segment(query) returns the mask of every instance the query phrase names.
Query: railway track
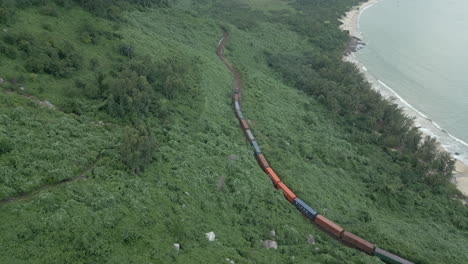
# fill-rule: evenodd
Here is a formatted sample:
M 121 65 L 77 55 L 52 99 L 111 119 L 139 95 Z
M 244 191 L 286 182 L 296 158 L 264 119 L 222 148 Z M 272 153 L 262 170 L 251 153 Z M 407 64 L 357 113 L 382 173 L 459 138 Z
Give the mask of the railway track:
M 229 34 L 225 31 L 222 38 L 218 44 L 216 53 L 233 75 L 234 81 L 232 100 L 234 113 L 239 120 L 240 126 L 247 139 L 250 143 L 255 154 L 255 157 L 259 165 L 270 178 L 275 188 L 282 190 L 284 196 L 289 202 L 318 228 L 333 238 L 339 241 L 345 245 L 356 249 L 371 255 L 378 257 L 384 262 L 392 264 L 414 264 L 414 263 L 382 249 L 378 247 L 374 244 L 347 231 L 335 223 L 321 215 L 294 194 L 281 180 L 269 165 L 267 160 L 262 152 L 259 144 L 255 138 L 243 114 L 241 106 L 241 100 L 242 82 L 240 75 L 224 56 L 224 48 L 229 39 Z

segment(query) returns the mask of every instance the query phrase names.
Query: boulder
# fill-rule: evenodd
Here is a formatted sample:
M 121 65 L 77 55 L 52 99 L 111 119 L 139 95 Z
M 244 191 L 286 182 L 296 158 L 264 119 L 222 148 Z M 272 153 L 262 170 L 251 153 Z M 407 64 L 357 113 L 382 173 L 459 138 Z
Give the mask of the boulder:
M 278 248 L 278 245 L 276 241 L 270 240 L 267 240 L 263 241 L 263 247 L 266 248 L 271 249 L 269 248 L 276 249 Z
M 208 240 L 210 241 L 214 241 L 216 236 L 215 237 L 215 233 L 213 232 L 209 232 L 205 234 Z
M 177 252 L 178 251 L 180 250 L 180 244 L 178 243 L 174 243 L 173 245 Z

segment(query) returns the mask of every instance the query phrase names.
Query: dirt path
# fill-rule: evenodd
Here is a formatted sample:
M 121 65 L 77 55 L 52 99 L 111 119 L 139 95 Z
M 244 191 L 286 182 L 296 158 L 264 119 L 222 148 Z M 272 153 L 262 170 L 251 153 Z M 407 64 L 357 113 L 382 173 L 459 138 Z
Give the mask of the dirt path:
M 86 168 L 83 172 L 76 176 L 64 179 L 58 182 L 41 186 L 30 192 L 22 194 L 1 200 L 0 201 L 0 207 L 2 207 L 16 201 L 26 200 L 31 199 L 40 193 L 44 191 L 51 190 L 60 186 L 66 184 L 74 182 L 81 180 L 85 180 L 87 179 L 86 174 L 88 174 L 91 170 L 95 168 L 100 159 L 100 157 L 98 157 L 93 163 Z
M 223 32 L 223 37 L 218 45 L 216 53 L 221 60 L 222 60 L 229 70 L 233 73 L 234 81 L 234 90 L 236 90 L 240 92 L 242 88 L 242 81 L 239 74 L 232 65 L 228 62 L 224 56 L 224 50 L 225 46 L 229 39 L 229 36 L 227 32 Z

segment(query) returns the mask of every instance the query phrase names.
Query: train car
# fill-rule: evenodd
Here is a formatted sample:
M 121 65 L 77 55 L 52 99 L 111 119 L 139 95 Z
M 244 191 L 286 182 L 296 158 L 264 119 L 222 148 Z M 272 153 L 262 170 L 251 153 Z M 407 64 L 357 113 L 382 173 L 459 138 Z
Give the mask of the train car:
M 260 154 L 256 155 L 256 158 L 259 164 L 266 173 L 266 169 L 270 167 L 268 163 L 263 154 Z
M 303 215 L 312 221 L 315 219 L 318 214 L 318 213 L 303 201 L 301 199 L 297 198 L 295 200 L 294 198 L 293 204 Z
M 238 119 L 243 120 L 244 120 L 244 118 L 243 114 L 241 110 L 236 110 L 236 114 L 238 118 Z
M 324 231 L 333 237 L 339 239 L 344 231 L 344 229 L 340 227 L 340 226 L 321 215 L 317 215 L 315 219 L 314 218 L 314 223 L 318 226 Z
M 384 261 L 391 264 L 414 264 L 414 263 L 402 258 L 384 250 L 377 247 L 374 251 L 374 256 L 376 256 L 383 260 Z
M 356 248 L 370 255 L 373 255 L 375 247 L 375 245 L 351 233 L 347 231 L 344 231 L 342 235 L 342 241 L 347 245 L 351 247 Z
M 246 120 L 245 119 L 241 119 L 240 122 L 241 127 L 243 131 L 245 131 L 249 129 L 249 127 Z
M 262 154 L 261 150 L 256 140 L 252 140 L 254 141 L 251 141 L 252 146 L 254 149 L 255 155 L 257 156 L 261 154 Z
M 237 102 L 240 102 L 240 94 L 236 93 L 235 93 L 233 97 L 234 104 L 237 100 Z
M 235 101 L 234 106 L 235 106 L 235 110 L 237 111 L 241 111 L 240 105 L 239 101 Z
M 279 182 L 277 186 L 279 187 L 277 188 L 282 190 L 285 197 L 290 203 L 293 203 L 294 201 L 297 197 L 283 182 Z
M 276 174 L 271 167 L 270 167 L 266 169 L 266 171 L 270 178 L 272 182 L 274 187 L 278 189 L 278 183 L 282 182 L 281 181 L 280 179 Z
M 247 138 L 249 141 L 250 142 L 253 144 L 252 142 L 256 141 L 255 140 L 255 139 L 250 129 L 248 129 L 247 131 L 246 129 L 246 134 Z M 258 144 L 257 145 L 258 147 Z

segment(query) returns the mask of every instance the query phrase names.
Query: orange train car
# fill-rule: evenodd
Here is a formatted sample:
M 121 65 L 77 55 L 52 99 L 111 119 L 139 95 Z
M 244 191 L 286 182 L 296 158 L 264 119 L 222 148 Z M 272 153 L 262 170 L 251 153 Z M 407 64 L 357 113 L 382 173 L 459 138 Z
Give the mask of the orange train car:
M 282 182 L 281 181 L 280 179 L 273 170 L 273 169 L 270 168 L 270 167 L 266 169 L 266 171 L 270 178 L 275 188 L 278 188 L 278 183 Z
M 285 197 L 290 203 L 293 203 L 294 201 L 297 197 L 283 182 L 279 182 L 277 186 L 278 186 L 277 188 L 282 190 Z
M 316 224 L 323 230 L 325 231 L 332 236 L 339 239 L 344 231 L 344 229 L 340 227 L 340 226 L 321 215 L 319 215 L 315 218 L 314 223 Z

